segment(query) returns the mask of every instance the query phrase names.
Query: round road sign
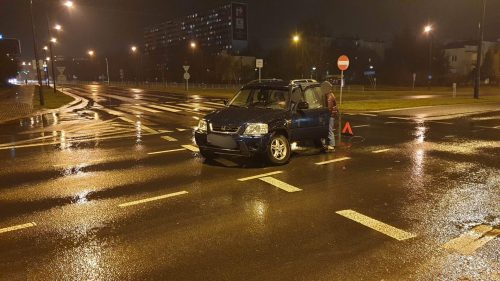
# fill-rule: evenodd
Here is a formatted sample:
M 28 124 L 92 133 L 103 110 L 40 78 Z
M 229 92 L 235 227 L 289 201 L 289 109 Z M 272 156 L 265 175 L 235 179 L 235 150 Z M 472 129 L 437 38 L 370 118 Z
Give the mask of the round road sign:
M 189 80 L 190 78 L 190 74 L 186 72 L 185 74 L 184 72 L 184 76 L 183 76 L 185 80 Z
M 338 67 L 341 71 L 344 71 L 348 69 L 349 67 L 349 58 L 345 55 L 341 55 L 343 56 L 340 56 L 337 63 Z

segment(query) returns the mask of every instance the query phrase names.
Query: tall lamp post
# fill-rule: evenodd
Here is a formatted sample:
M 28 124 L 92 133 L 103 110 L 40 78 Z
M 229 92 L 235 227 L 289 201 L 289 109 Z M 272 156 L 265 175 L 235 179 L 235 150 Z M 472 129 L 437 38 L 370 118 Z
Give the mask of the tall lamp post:
M 433 29 L 432 25 L 426 25 L 424 28 L 424 33 L 428 36 L 429 44 L 429 53 L 428 72 L 428 86 L 429 90 L 431 88 L 432 74 L 432 54 L 433 42 L 433 38 L 432 33 Z
M 40 66 L 38 54 L 38 49 L 36 35 L 34 18 L 33 13 L 33 0 L 30 0 L 29 5 L 30 3 L 30 16 L 32 32 L 33 44 L 35 60 L 35 64 L 37 73 L 37 77 L 39 86 L 39 100 L 41 106 L 45 105 L 45 102 L 42 87 L 42 80 Z
M 481 18 L 479 24 L 479 37 L 477 51 L 476 73 L 475 78 L 474 93 L 474 97 L 475 99 L 479 99 L 480 91 L 480 85 L 481 77 L 480 79 L 481 70 L 480 70 L 482 62 L 483 41 L 484 39 L 484 28 L 486 9 L 486 0 L 482 0 L 482 7 Z
M 138 60 L 141 62 L 136 63 L 136 84 L 139 85 L 139 77 L 138 79 L 139 73 L 139 68 L 142 68 L 142 58 L 139 50 L 137 46 L 134 45 L 130 47 L 130 52 L 131 50 L 132 55 L 137 56 L 138 56 L 137 59 Z
M 300 36 L 297 34 L 296 34 L 292 36 L 292 41 L 295 47 L 295 51 L 296 53 L 295 55 L 296 59 L 299 59 L 299 53 L 298 46 L 301 40 Z M 296 66 L 296 70 L 299 69 L 299 72 L 301 72 L 300 68 L 302 59 L 301 61 L 301 58 L 300 60 Z

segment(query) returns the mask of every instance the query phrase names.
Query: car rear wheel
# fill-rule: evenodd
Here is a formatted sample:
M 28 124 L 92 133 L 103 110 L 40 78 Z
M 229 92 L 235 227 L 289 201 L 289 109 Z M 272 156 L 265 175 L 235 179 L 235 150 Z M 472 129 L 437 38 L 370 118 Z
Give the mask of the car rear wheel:
M 267 149 L 267 153 L 268 159 L 272 164 L 277 165 L 282 165 L 288 163 L 291 155 L 291 150 L 289 142 L 287 138 L 283 135 L 275 134 L 271 139 L 270 143 Z

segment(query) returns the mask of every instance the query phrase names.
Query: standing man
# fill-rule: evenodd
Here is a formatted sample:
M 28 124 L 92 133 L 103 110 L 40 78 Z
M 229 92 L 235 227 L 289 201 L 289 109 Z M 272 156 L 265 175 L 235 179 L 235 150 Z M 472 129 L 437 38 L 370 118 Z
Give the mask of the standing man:
M 328 135 L 329 140 L 327 148 L 329 152 L 335 151 L 335 133 L 334 135 L 335 127 L 335 121 L 339 113 L 335 97 L 333 91 L 333 87 L 331 83 L 326 81 L 321 84 L 321 88 L 323 93 L 326 97 L 328 108 L 330 113 L 329 126 L 329 137 Z

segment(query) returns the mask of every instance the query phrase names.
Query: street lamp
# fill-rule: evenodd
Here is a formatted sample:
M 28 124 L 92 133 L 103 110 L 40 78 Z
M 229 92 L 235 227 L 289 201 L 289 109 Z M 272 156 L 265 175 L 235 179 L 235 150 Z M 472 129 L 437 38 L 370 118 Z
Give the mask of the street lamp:
M 292 39 L 293 43 L 298 44 L 300 41 L 300 36 L 296 34 L 292 37 Z
M 192 50 L 196 49 L 197 45 L 196 42 L 191 42 L 190 45 L 191 49 L 194 49 Z
M 53 43 L 57 43 L 57 38 L 53 38 L 55 37 L 51 38 L 50 42 Z
M 69 0 L 65 2 L 64 3 L 63 5 L 69 8 L 72 8 L 74 4 L 73 1 L 69 1 Z
M 48 46 L 44 46 L 43 49 L 45 51 L 49 50 L 48 49 Z
M 477 52 L 476 71 L 474 87 L 474 97 L 475 99 L 479 99 L 480 89 L 480 83 L 481 79 L 480 76 L 481 72 L 480 70 L 482 62 L 483 43 L 484 37 L 484 29 L 486 10 L 486 0 L 482 0 L 481 18 L 478 26 L 479 28 L 479 34 Z
M 90 50 L 86 53 L 91 57 L 93 57 L 95 54 L 96 53 L 92 50 Z
M 130 48 L 133 53 L 136 53 L 137 51 L 137 47 L 135 46 L 133 46 Z
M 58 24 L 57 23 L 54 27 L 55 30 L 60 31 L 62 30 L 62 26 Z
M 433 42 L 433 38 L 432 34 L 433 30 L 434 30 L 432 25 L 429 24 L 424 27 L 424 32 L 429 38 L 429 54 L 428 73 L 428 87 L 430 91 L 431 86 L 432 74 L 432 54 Z

